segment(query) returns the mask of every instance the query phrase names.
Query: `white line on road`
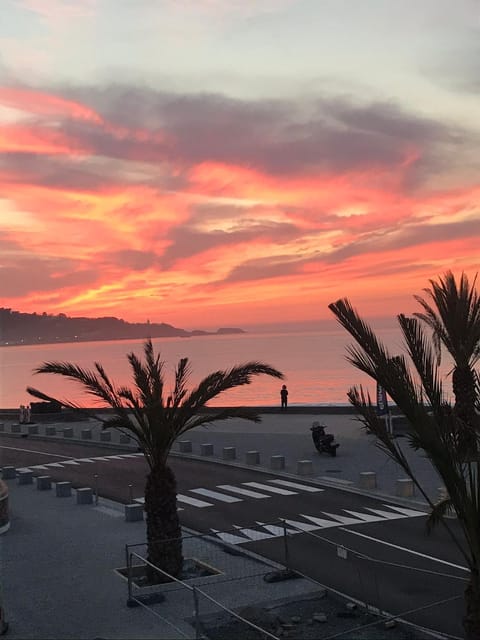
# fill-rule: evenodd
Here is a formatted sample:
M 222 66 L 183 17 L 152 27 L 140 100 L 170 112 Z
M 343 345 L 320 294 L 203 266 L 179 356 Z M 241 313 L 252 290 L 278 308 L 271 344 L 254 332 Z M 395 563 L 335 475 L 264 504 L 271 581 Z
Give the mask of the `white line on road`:
M 309 492 L 321 492 L 325 490 L 323 489 L 312 486 L 289 481 L 280 479 L 274 479 L 267 482 L 278 484 L 290 488 L 303 490 Z
M 219 501 L 228 503 L 241 502 L 241 499 L 233 496 L 229 496 L 218 492 L 207 489 L 199 488 L 194 489 L 190 489 L 189 491 L 201 495 L 206 496 L 204 497 L 215 499 Z
M 193 506 L 201 508 L 213 506 L 212 504 L 204 501 L 199 500 L 195 498 L 181 494 L 177 494 L 177 501 L 180 502 Z
M 28 452 L 52 457 L 56 457 L 65 459 L 66 457 L 65 455 L 61 455 L 42 451 L 32 450 L 22 448 L 5 446 L 0 446 L 0 449 L 5 449 L 17 451 Z
M 387 546 L 430 560 L 455 568 L 468 572 L 469 570 L 467 567 L 453 563 L 407 548 L 376 538 L 366 535 L 354 530 L 341 528 L 341 530 L 346 532 L 369 540 Z
M 291 491 L 277 487 L 269 486 L 265 484 L 254 482 L 246 482 L 241 484 L 258 489 L 282 495 L 296 495 L 296 492 Z
M 218 488 L 234 493 L 238 493 L 240 495 L 257 499 L 270 498 L 271 496 L 254 491 L 242 488 L 243 487 L 236 487 L 232 485 L 217 485 Z

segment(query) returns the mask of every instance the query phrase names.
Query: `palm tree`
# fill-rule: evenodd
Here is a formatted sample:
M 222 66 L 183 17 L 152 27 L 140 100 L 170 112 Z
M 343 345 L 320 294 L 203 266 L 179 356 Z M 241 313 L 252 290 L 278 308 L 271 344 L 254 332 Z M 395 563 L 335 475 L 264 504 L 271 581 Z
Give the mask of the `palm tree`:
M 347 360 L 382 386 L 407 418 L 410 428 L 408 436 L 410 447 L 423 450 L 442 479 L 449 497 L 434 504 L 417 479 L 397 441 L 389 434 L 382 418 L 378 417 L 370 396 L 361 386 L 353 386 L 348 393 L 349 402 L 356 408 L 365 428 L 377 437 L 377 446 L 398 463 L 414 483 L 431 507 L 431 512 L 427 521 L 427 531 L 441 521 L 462 554 L 469 569 L 469 581 L 465 593 L 465 613 L 463 623 L 468 640 L 480 640 L 480 463 L 478 459 L 465 461 L 464 444 L 458 427 L 464 422 L 453 406 L 446 400 L 434 346 L 419 320 L 400 314 L 398 318 L 407 350 L 415 370 L 415 376 L 410 370 L 405 355 L 392 356 L 367 323 L 362 320 L 347 299 L 342 299 L 328 306 L 339 322 L 353 337 L 357 343 L 347 347 Z M 443 518 L 450 507 L 455 509 L 464 537 L 459 537 Z
M 283 379 L 283 373 L 264 363 L 255 361 L 233 367 L 227 371 L 216 371 L 208 375 L 190 392 L 187 387 L 190 371 L 189 358 L 181 358 L 175 370 L 173 391 L 165 397 L 164 362 L 155 354 L 151 340 L 147 339 L 144 344 L 144 362 L 133 353 L 127 355 L 133 375 L 134 387 L 118 386 L 111 381 L 101 364 L 94 362 L 95 372 L 67 362 L 46 362 L 35 369 L 34 373 L 48 373 L 62 376 L 79 383 L 90 395 L 113 408 L 113 416 L 102 420 L 104 428 L 116 428 L 131 435 L 143 452 L 149 468 L 145 489 L 145 504 L 147 531 L 148 561 L 174 577 L 180 574 L 183 563 L 181 532 L 176 503 L 176 480 L 173 472 L 168 465 L 168 455 L 175 440 L 189 430 L 202 425 L 232 418 L 241 418 L 255 422 L 262 420 L 253 409 L 238 407 L 205 411 L 207 403 L 228 389 L 249 384 L 254 376 L 267 375 Z M 29 386 L 26 390 L 33 396 L 51 401 L 55 399 Z M 81 409 L 77 404 L 64 400 L 55 400 L 63 406 L 75 409 Z M 162 581 L 157 572 L 149 571 L 150 580 Z
M 475 410 L 476 388 L 478 381 L 474 368 L 480 356 L 480 299 L 475 288 L 476 275 L 471 286 L 466 274 L 462 272 L 458 285 L 452 272 L 448 271 L 438 281 L 430 280 L 431 288 L 423 289 L 430 300 L 418 296 L 414 296 L 425 312 L 414 314 L 432 329 L 433 341 L 439 364 L 441 360 L 441 349 L 442 345 L 450 354 L 454 363 L 452 374 L 453 391 L 455 399 L 455 410 L 462 421 L 461 425 L 464 435 L 466 449 L 475 454 L 474 446 L 476 441 L 475 432 L 479 432 L 479 420 Z

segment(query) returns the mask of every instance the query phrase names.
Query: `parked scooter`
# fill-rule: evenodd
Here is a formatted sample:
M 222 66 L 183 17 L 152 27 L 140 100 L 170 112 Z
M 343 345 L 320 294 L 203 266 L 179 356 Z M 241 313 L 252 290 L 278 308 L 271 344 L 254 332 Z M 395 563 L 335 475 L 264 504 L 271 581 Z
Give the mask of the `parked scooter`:
M 313 442 L 316 448 L 319 453 L 328 453 L 332 458 L 336 456 L 337 449 L 340 445 L 334 442 L 334 435 L 325 433 L 326 426 L 321 424 L 318 422 L 313 422 L 311 429 Z

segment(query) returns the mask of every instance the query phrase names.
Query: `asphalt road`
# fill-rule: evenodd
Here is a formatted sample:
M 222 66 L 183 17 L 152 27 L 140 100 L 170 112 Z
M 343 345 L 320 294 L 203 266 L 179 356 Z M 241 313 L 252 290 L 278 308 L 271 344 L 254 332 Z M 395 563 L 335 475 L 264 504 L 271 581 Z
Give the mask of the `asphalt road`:
M 202 532 L 230 532 L 221 539 L 285 563 L 285 542 L 277 528 L 282 518 L 306 531 L 288 537 L 289 560 L 293 568 L 350 596 L 396 614 L 450 599 L 456 599 L 403 617 L 423 626 L 457 636 L 462 636 L 463 595 L 466 573 L 463 560 L 443 529 L 438 529 L 429 537 L 425 531 L 425 516 L 413 509 L 403 510 L 394 504 L 331 488 L 322 489 L 305 479 L 287 479 L 299 486 L 285 485 L 282 476 L 208 462 L 171 457 L 171 464 L 178 481 L 180 516 L 183 525 Z M 96 474 L 100 495 L 123 503 L 142 496 L 147 466 L 142 456 L 109 448 L 8 437 L 0 439 L 0 466 L 12 465 L 16 468 L 42 466 L 33 470 L 36 475 L 50 475 L 54 481 L 70 480 L 75 487 L 94 486 Z

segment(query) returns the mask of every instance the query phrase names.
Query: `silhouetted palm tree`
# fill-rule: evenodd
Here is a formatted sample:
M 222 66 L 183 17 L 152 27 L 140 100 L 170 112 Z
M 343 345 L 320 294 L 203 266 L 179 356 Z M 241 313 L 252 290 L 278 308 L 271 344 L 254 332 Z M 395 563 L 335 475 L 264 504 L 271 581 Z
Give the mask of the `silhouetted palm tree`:
M 233 367 L 227 371 L 216 371 L 207 376 L 190 392 L 187 387 L 190 371 L 188 358 L 182 358 L 176 367 L 173 392 L 165 397 L 164 362 L 154 352 L 152 343 L 149 338 L 144 344 L 144 362 L 133 353 L 127 355 L 133 374 L 134 388 L 114 385 L 100 363 L 94 363 L 95 371 L 87 370 L 68 362 L 46 362 L 35 369 L 35 373 L 48 373 L 62 376 L 80 383 L 87 393 L 109 405 L 113 410 L 113 417 L 102 420 L 104 428 L 116 428 L 128 432 L 137 442 L 144 454 L 149 467 L 145 490 L 145 506 L 147 527 L 148 561 L 173 576 L 179 576 L 183 562 L 181 534 L 176 501 L 176 480 L 167 460 L 171 448 L 175 440 L 189 430 L 202 425 L 232 418 L 241 418 L 259 423 L 261 419 L 255 410 L 239 407 L 216 410 L 212 409 L 199 413 L 214 398 L 228 389 L 249 384 L 254 376 L 267 375 L 282 379 L 284 374 L 267 364 L 255 361 Z M 51 401 L 55 399 L 29 386 L 26 390 L 33 396 Z M 55 400 L 63 406 L 75 409 L 80 408 L 76 403 L 63 400 Z M 150 578 L 154 580 L 154 572 L 150 571 Z
M 399 315 L 398 319 L 408 352 L 416 371 L 417 376 L 411 375 L 405 355 L 392 356 L 367 323 L 362 320 L 346 298 L 329 305 L 339 322 L 353 337 L 357 344 L 347 347 L 347 359 L 356 367 L 378 382 L 386 391 L 409 421 L 409 443 L 415 450 L 422 449 L 442 479 L 449 497 L 434 504 L 420 484 L 397 441 L 388 433 L 384 420 L 378 416 L 369 394 L 361 387 L 352 387 L 348 393 L 349 400 L 357 410 L 366 429 L 377 437 L 377 446 L 398 463 L 413 481 L 432 508 L 427 524 L 429 530 L 438 522 L 442 522 L 465 559 L 470 572 L 469 582 L 465 592 L 466 611 L 464 618 L 465 636 L 471 640 L 480 640 L 480 464 L 478 459 L 465 462 L 464 449 L 459 427 L 463 422 L 454 407 L 446 401 L 434 347 L 418 319 Z M 445 512 L 452 506 L 455 510 L 465 538 L 458 537 L 444 519 Z

